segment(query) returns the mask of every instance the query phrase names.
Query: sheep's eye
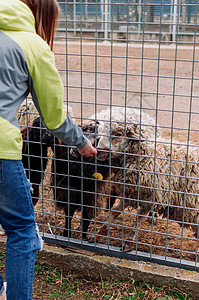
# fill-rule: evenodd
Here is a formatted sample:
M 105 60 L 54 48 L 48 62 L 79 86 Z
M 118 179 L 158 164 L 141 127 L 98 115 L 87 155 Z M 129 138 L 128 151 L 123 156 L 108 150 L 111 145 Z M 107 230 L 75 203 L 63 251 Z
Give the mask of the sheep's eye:
M 117 137 L 119 137 L 123 135 L 119 132 L 114 135 Z

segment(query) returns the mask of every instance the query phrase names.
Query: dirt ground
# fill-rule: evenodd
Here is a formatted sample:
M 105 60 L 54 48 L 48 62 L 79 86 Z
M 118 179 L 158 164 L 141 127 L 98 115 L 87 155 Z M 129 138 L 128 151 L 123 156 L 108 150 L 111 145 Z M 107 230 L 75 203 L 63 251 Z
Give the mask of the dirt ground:
M 199 50 L 188 47 L 163 46 L 147 45 L 143 48 L 138 45 L 129 45 L 128 49 L 124 44 L 114 45 L 101 43 L 97 47 L 93 44 L 86 42 L 82 44 L 77 42 L 68 44 L 60 43 L 55 45 L 55 51 L 56 63 L 65 87 L 65 98 L 66 104 L 72 107 L 74 119 L 79 123 L 81 118 L 86 120 L 94 113 L 112 105 L 128 106 L 142 109 L 157 119 L 158 123 L 162 127 L 163 135 L 169 139 L 172 126 L 175 139 L 186 143 L 188 138 L 194 143 L 198 145 L 199 111 Z M 160 218 L 151 222 L 147 218 L 138 234 L 137 245 L 133 246 L 134 250 L 171 257 L 195 261 L 198 245 L 191 230 L 183 229 L 183 239 L 181 226 L 174 222 L 168 222 Z M 63 211 L 58 211 L 54 204 L 52 188 L 50 186 L 50 174 L 45 174 L 43 190 L 41 194 L 44 200 L 36 205 L 36 217 L 41 229 L 46 232 L 61 235 L 63 231 L 64 221 Z M 122 216 L 117 219 L 116 224 L 110 227 L 110 236 L 101 238 L 100 243 L 121 247 L 121 238 L 127 238 L 132 222 L 135 217 L 136 212 L 128 208 Z M 72 224 L 72 238 L 81 239 L 80 226 L 80 213 L 75 213 Z M 104 221 L 109 213 L 102 211 L 95 221 Z M 100 226 L 93 221 L 88 229 L 90 234 Z M 50 173 L 50 161 L 46 173 Z M 124 224 L 124 232 L 120 225 Z
M 65 86 L 65 98 L 73 109 L 75 117 L 87 118 L 97 111 L 104 109 L 109 105 L 127 105 L 131 107 L 141 107 L 150 114 L 155 117 L 157 112 L 157 120 L 160 126 L 174 127 L 186 130 L 189 126 L 189 119 L 191 111 L 190 129 L 194 130 L 198 129 L 198 122 L 199 103 L 198 99 L 199 89 L 199 49 L 194 51 L 191 47 L 162 46 L 159 50 L 159 47 L 154 45 L 147 45 L 143 48 L 138 45 L 129 45 L 128 50 L 124 44 L 114 44 L 113 46 L 101 43 L 97 46 L 87 43 L 82 45 L 77 43 L 69 43 L 66 48 L 64 44 L 55 46 L 56 62 Z

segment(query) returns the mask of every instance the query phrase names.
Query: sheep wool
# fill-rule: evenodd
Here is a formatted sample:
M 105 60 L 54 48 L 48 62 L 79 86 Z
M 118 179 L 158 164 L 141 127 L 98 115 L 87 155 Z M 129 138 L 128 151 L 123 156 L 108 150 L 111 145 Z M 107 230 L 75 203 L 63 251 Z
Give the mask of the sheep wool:
M 111 194 L 119 196 L 119 202 L 111 213 L 110 220 L 112 221 L 122 212 L 124 208 L 130 206 L 137 209 L 137 215 L 136 224 L 140 227 L 143 217 L 153 210 L 167 218 L 177 221 L 183 226 L 188 226 L 192 228 L 197 236 L 198 232 L 199 214 L 199 168 L 198 149 L 196 145 L 185 144 L 172 140 L 167 140 L 162 137 L 160 128 L 156 121 L 148 115 L 136 109 L 111 107 L 113 109 L 100 112 L 97 117 L 99 122 L 98 133 L 99 131 L 99 140 L 98 147 L 102 150 L 108 151 L 98 159 L 106 160 L 111 150 L 111 165 L 117 165 L 118 166 L 112 178 L 112 187 Z M 107 230 L 107 224 L 104 224 L 98 232 L 99 235 Z M 124 251 L 131 251 L 131 243 L 127 242 Z M 131 240 L 135 238 L 135 230 L 133 229 L 129 237 Z M 97 116 L 93 116 L 95 120 Z

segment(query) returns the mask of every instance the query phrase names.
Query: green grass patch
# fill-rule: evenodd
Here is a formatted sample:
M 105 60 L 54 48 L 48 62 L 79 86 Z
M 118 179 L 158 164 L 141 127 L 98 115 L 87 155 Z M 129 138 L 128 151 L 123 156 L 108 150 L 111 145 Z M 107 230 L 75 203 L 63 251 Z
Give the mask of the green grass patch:
M 152 299 L 185 300 L 192 300 L 187 294 L 182 292 L 176 288 L 162 287 L 157 287 L 142 280 L 138 279 L 125 282 L 120 282 L 112 280 L 106 281 L 102 279 L 102 277 L 100 281 L 95 281 L 91 279 L 86 279 L 79 275 L 70 273 L 65 273 L 61 270 L 57 268 L 46 266 L 40 265 L 36 265 L 35 270 L 35 274 L 42 276 L 43 283 L 49 287 L 53 288 L 53 290 L 49 296 L 50 298 L 61 299 L 76 299 L 75 297 L 79 297 L 77 299 L 98 299 L 111 300 L 115 299 L 128 300 L 133 300 L 137 299 L 142 300 Z

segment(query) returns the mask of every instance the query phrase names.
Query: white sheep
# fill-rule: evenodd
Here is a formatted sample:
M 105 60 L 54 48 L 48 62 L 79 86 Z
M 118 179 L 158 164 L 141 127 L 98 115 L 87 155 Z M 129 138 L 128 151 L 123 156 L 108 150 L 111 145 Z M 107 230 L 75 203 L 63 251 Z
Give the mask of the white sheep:
M 39 116 L 39 114 L 32 100 L 33 99 L 25 99 L 20 106 L 17 113 L 17 116 L 19 123 L 22 127 L 32 124 L 35 119 L 35 118 Z M 63 108 L 66 113 L 70 116 L 72 117 L 73 113 L 72 108 L 66 104 L 66 102 L 63 103 Z
M 119 200 L 110 214 L 109 221 L 111 224 L 117 216 L 123 211 L 125 207 L 130 206 L 137 209 L 137 216 L 136 223 L 125 244 L 124 251 L 129 251 L 133 248 L 131 240 L 135 239 L 135 234 L 141 224 L 143 217 L 147 215 L 151 210 L 163 214 L 164 217 L 177 221 L 183 226 L 191 226 L 197 236 L 198 232 L 199 214 L 199 178 L 198 151 L 197 146 L 186 145 L 176 141 L 167 140 L 161 137 L 161 132 L 157 123 L 148 115 L 136 109 L 126 108 L 119 108 L 113 107 L 110 114 L 109 110 L 103 111 L 96 116 L 91 117 L 94 119 L 98 118 L 99 124 L 98 130 L 99 136 L 98 148 L 102 149 L 107 152 L 97 158 L 105 161 L 109 155 L 111 149 L 111 165 L 118 166 L 112 179 L 111 193 L 118 196 Z M 100 235 L 107 231 L 107 223 L 105 223 L 96 234 Z
M 132 148 L 131 147 L 131 143 L 134 139 L 138 140 L 141 132 L 141 138 L 154 139 L 156 134 L 157 137 L 161 136 L 161 131 L 160 126 L 156 123 L 154 119 L 144 112 L 137 109 L 121 107 L 113 107 L 110 109 L 102 110 L 99 114 L 93 115 L 90 119 L 98 121 L 100 125 L 98 128 L 98 132 L 100 139 L 98 144 L 98 148 L 108 150 L 111 148 L 112 157 L 116 157 L 120 154 L 125 152 L 123 151 L 129 152 L 128 147 Z M 108 157 L 109 153 L 104 152 L 104 156 Z M 113 131 L 117 131 L 117 135 L 114 136 Z M 141 121 L 142 127 L 138 126 Z M 130 143 L 126 144 L 127 138 Z M 111 144 L 109 143 L 112 139 Z M 109 138 L 111 134 L 111 139 Z M 125 139 L 123 138 L 125 135 Z
M 20 125 L 24 127 L 25 126 L 27 126 L 27 124 L 32 124 L 34 120 L 38 114 L 38 113 L 32 100 L 31 99 L 27 99 L 25 100 L 24 100 L 20 107 L 19 107 L 17 115 L 18 120 Z

